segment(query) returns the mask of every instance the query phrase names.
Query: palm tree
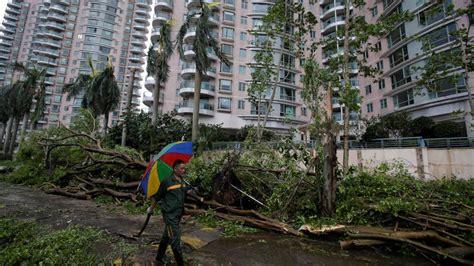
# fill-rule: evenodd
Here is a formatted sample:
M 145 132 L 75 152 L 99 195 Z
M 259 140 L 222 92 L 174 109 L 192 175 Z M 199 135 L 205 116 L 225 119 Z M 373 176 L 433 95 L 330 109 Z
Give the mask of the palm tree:
M 155 52 L 154 46 L 151 45 L 148 52 L 147 63 L 147 71 L 148 75 L 154 75 L 155 83 L 155 88 L 153 92 L 152 124 L 155 125 L 157 120 L 160 92 L 161 86 L 167 82 L 169 75 L 170 67 L 168 63 L 169 59 L 173 52 L 173 47 L 171 39 L 171 32 L 172 22 L 168 20 L 160 29 L 160 35 L 155 45 L 157 49 Z
M 45 106 L 44 104 L 45 98 L 45 88 L 44 79 L 45 81 L 46 68 L 38 68 L 33 63 L 32 65 L 16 62 L 12 64 L 13 69 L 24 73 L 25 78 L 23 84 L 25 92 L 29 94 L 28 98 L 31 102 L 25 102 L 26 105 L 23 107 L 27 108 L 24 113 L 22 127 L 21 132 L 21 136 L 24 136 L 27 127 L 28 119 L 29 121 L 31 107 L 33 106 L 33 99 L 37 100 L 36 101 L 35 110 L 33 114 L 32 124 L 35 125 L 38 120 L 42 117 Z
M 11 85 L 6 85 L 8 86 L 1 87 L 0 90 L 0 123 L 2 123 L 2 128 L 0 134 L 0 143 L 3 143 L 3 139 L 5 135 L 5 131 L 6 132 L 10 131 L 12 121 L 10 118 L 8 110 L 7 99 L 7 92 L 11 89 Z
M 193 43 L 193 50 L 195 54 L 196 68 L 194 94 L 194 99 L 192 123 L 192 141 L 197 142 L 199 131 L 199 118 L 200 96 L 201 85 L 202 77 L 211 65 L 211 61 L 208 56 L 207 52 L 208 46 L 212 49 L 220 60 L 230 66 L 230 62 L 220 49 L 217 40 L 212 35 L 209 24 L 209 17 L 211 13 L 210 5 L 205 3 L 201 0 L 201 10 L 197 12 L 192 13 L 187 16 L 184 23 L 179 30 L 177 38 L 177 47 L 182 57 L 184 54 L 184 37 L 191 25 L 193 19 L 197 18 L 195 36 Z
M 120 91 L 115 78 L 111 57 L 109 57 L 107 66 L 104 70 L 99 72 L 93 67 L 92 60 L 88 58 L 87 62 L 91 70 L 91 74 L 80 74 L 74 83 L 66 84 L 63 88 L 63 92 L 67 93 L 68 100 L 72 97 L 76 97 L 82 94 L 82 107 L 91 110 L 94 116 L 105 115 L 104 120 L 104 132 L 107 132 L 109 113 L 116 108 L 120 101 Z

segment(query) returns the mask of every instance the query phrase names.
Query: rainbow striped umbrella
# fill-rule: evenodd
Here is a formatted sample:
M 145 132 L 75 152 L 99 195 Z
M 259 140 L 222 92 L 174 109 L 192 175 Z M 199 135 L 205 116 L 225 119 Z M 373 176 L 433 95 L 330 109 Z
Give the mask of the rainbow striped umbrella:
M 163 148 L 154 158 L 149 164 L 144 174 L 139 186 L 145 195 L 146 198 L 149 198 L 155 194 L 158 190 L 160 183 L 165 179 L 172 175 L 173 171 L 173 165 L 176 160 L 181 160 L 187 163 L 191 159 L 192 155 L 192 142 L 189 141 L 185 142 L 178 142 L 172 143 Z

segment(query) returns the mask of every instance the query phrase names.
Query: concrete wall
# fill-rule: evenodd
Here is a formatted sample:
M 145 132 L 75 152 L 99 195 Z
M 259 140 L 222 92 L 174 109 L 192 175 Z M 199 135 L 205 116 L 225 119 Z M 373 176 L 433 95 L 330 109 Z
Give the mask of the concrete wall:
M 419 178 L 430 179 L 454 176 L 458 178 L 465 179 L 474 178 L 474 148 L 468 148 L 434 149 L 426 148 L 394 148 L 390 149 L 355 149 L 349 151 L 349 164 L 354 166 L 372 168 L 384 162 L 398 162 L 404 164 L 411 173 Z M 337 154 L 340 165 L 342 164 L 343 154 L 343 150 L 338 150 Z

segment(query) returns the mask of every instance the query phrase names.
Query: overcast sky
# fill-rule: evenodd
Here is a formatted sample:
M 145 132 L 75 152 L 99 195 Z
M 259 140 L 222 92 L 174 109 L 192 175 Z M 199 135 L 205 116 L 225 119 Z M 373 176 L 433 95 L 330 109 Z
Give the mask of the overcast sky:
M 0 24 L 3 20 L 4 12 L 6 8 L 6 3 L 7 5 L 8 0 L 1 0 L 0 3 Z

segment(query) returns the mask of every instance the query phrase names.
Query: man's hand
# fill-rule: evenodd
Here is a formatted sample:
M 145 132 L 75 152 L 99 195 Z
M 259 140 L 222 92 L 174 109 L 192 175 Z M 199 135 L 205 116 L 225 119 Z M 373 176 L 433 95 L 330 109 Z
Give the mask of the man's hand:
M 147 208 L 147 214 L 153 214 L 154 210 L 155 209 L 151 206 Z

